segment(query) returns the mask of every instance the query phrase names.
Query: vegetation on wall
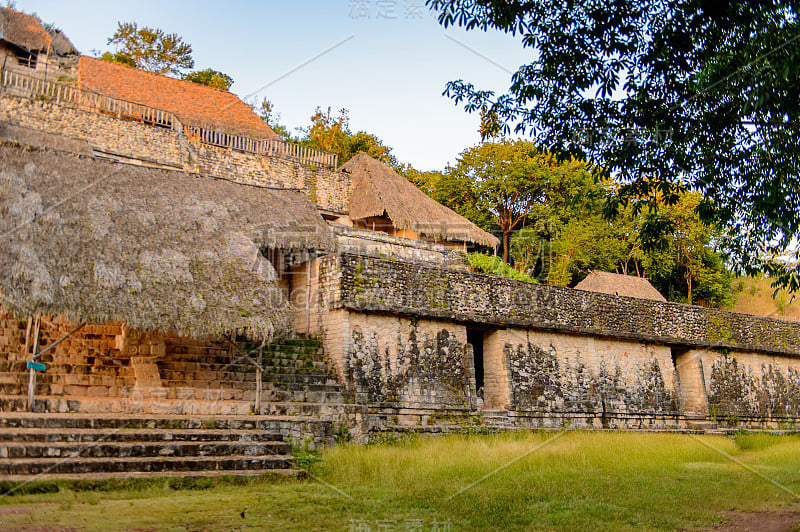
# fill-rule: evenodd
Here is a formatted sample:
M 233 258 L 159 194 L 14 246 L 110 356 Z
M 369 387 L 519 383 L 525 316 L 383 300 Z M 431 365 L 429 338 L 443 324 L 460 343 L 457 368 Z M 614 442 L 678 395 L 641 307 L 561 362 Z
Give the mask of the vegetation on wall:
M 498 256 L 493 256 L 480 253 L 471 253 L 468 257 L 471 268 L 477 272 L 500 276 L 522 281 L 532 282 L 537 283 L 537 280 L 515 269 L 510 266 Z

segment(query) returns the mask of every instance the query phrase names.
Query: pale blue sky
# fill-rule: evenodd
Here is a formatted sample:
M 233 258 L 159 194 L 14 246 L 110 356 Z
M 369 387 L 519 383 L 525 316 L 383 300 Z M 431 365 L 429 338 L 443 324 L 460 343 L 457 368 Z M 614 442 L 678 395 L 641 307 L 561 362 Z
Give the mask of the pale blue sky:
M 510 83 L 510 73 L 531 57 L 515 39 L 498 33 L 465 32 L 458 29 L 443 30 L 421 0 L 246 1 L 119 0 L 17 0 L 16 6 L 62 28 L 81 52 L 92 56 L 92 50 L 106 51 L 106 40 L 116 29 L 117 21 L 131 21 L 178 33 L 193 46 L 196 69 L 213 68 L 231 75 L 236 81 L 231 90 L 242 97 L 255 93 L 259 101 L 263 95 L 274 102 L 284 124 L 291 128 L 306 126 L 316 106 L 349 109 L 352 129 L 373 132 L 392 147 L 398 159 L 422 170 L 443 169 L 447 162 L 454 162 L 458 153 L 479 141 L 477 115 L 469 115 L 441 94 L 447 81 L 462 78 L 481 88 L 504 91 Z M 298 66 L 328 50 L 329 51 L 293 72 Z

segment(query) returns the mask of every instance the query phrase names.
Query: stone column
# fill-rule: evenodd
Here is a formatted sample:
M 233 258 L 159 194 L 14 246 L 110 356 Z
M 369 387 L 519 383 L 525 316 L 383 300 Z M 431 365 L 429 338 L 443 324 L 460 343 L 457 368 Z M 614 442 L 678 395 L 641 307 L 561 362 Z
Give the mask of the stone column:
M 692 349 L 678 355 L 674 361 L 680 384 L 680 396 L 682 401 L 684 413 L 688 415 L 698 415 L 707 416 L 709 411 L 702 354 L 706 351 Z
M 511 404 L 510 395 L 509 368 L 504 346 L 503 330 L 484 333 L 483 357 L 484 361 L 484 401 L 486 409 L 509 409 Z

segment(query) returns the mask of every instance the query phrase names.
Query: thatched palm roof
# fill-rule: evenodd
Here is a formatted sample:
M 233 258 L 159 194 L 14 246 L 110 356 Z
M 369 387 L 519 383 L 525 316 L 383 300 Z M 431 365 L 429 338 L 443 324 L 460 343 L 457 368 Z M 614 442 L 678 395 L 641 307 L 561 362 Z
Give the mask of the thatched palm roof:
M 47 51 L 53 43 L 51 37 L 48 33 L 42 26 L 41 22 L 35 16 L 29 15 L 11 8 L 0 8 L 0 39 L 4 40 L 28 51 Z
M 635 298 L 662 301 L 667 301 L 652 285 L 646 278 L 632 276 L 600 271 L 592 271 L 586 278 L 575 286 L 576 289 Z
M 259 251 L 267 247 L 289 249 L 332 249 L 333 243 L 329 230 L 312 205 L 300 192 L 270 190 L 186 173 L 122 164 L 79 154 L 21 145 L 0 137 L 0 303 L 20 315 L 61 313 L 72 319 L 94 322 L 125 321 L 137 329 L 174 331 L 195 336 L 247 328 L 253 336 L 266 337 L 289 328 L 291 317 L 287 300 L 277 286 L 275 270 Z
M 377 216 L 388 216 L 397 229 L 408 229 L 427 236 L 445 240 L 466 241 L 488 246 L 496 246 L 500 243 L 497 238 L 481 229 L 467 219 L 435 201 L 389 167 L 383 163 L 362 152 L 352 158 L 340 167 L 341 171 L 352 174 L 353 188 L 349 203 L 349 216 L 354 220 Z
M 277 134 L 242 101 L 233 93 L 201 84 L 141 70 L 125 65 L 81 55 L 78 67 L 78 82 L 80 87 L 107 96 L 171 112 L 184 124 L 207 128 L 211 127 L 229 133 L 260 139 L 278 139 Z

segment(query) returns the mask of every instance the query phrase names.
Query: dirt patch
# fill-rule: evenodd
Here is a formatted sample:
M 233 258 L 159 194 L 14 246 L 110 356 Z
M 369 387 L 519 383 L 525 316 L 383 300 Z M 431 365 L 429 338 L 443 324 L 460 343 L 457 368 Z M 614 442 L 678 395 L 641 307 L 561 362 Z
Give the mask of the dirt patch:
M 45 526 L 33 526 L 29 527 L 14 528 L 6 529 L 7 532 L 78 532 L 78 529 L 72 528 L 53 527 Z
M 800 530 L 800 512 L 793 511 L 779 512 L 748 512 L 735 511 L 725 513 L 725 522 L 711 529 L 717 532 L 787 532 Z
M 56 505 L 54 504 L 40 504 L 36 505 L 12 506 L 0 506 L 0 517 L 10 515 L 14 515 L 26 513 L 39 509 L 46 507 L 51 507 Z
M 77 532 L 76 528 L 58 527 L 31 525 L 17 526 L 12 523 L 9 528 L 3 529 L 9 532 Z M 0 517 L 26 514 L 47 507 L 57 506 L 54 504 L 36 504 L 38 505 L 16 506 L 0 506 Z M 4 524 L 9 526 L 9 523 Z

